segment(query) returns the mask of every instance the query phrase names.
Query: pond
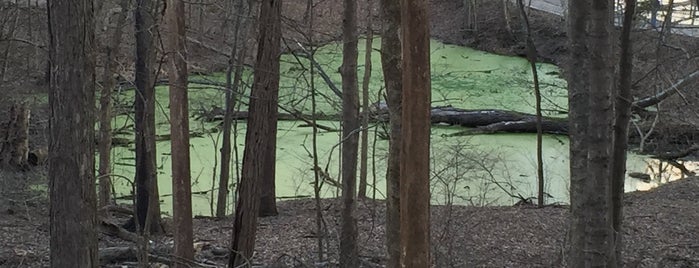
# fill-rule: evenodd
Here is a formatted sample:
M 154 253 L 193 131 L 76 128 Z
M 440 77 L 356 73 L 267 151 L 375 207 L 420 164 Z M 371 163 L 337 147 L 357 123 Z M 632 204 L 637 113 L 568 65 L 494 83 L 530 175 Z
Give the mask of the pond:
M 432 130 L 431 150 L 432 180 L 432 199 L 434 204 L 454 203 L 468 205 L 511 205 L 519 200 L 513 196 L 536 197 L 535 134 L 502 134 L 447 137 L 451 133 L 462 131 L 462 126 L 434 126 Z M 529 66 L 525 59 L 497 55 L 471 49 L 431 41 L 433 106 L 451 105 L 455 107 L 470 109 L 495 108 L 534 113 L 534 99 Z M 193 204 L 194 215 L 211 215 L 215 205 L 220 156 L 221 133 L 218 129 L 219 122 L 203 122 L 194 118 L 195 110 L 223 107 L 223 91 L 213 86 L 190 83 L 191 132 L 201 134 L 191 138 L 191 160 Z M 312 129 L 297 121 L 280 121 L 278 125 L 276 176 L 276 189 L 278 198 L 311 197 L 313 176 L 310 153 Z M 565 136 L 545 135 L 544 140 L 544 165 L 546 181 L 547 203 L 568 203 L 568 140 Z M 307 66 L 309 61 L 284 54 L 281 69 L 280 105 L 310 113 L 310 101 L 307 84 L 308 72 L 297 61 Z M 563 117 L 567 106 L 565 83 L 557 66 L 539 63 L 538 67 L 544 97 L 543 108 L 548 116 Z M 380 138 L 374 142 L 375 131 L 383 132 L 383 126 L 379 124 L 370 129 L 368 196 L 384 197 L 386 161 L 388 142 Z M 163 212 L 171 211 L 170 141 L 157 141 L 158 178 Z M 318 136 L 320 167 L 328 167 L 328 175 L 339 179 L 339 152 L 335 147 L 339 139 L 339 132 L 321 132 Z M 341 44 L 333 43 L 317 49 L 316 59 L 333 82 L 339 87 L 341 79 L 337 70 L 341 63 Z M 113 172 L 128 178 L 134 177 L 134 159 L 133 146 L 113 148 Z M 168 87 L 157 87 L 156 122 L 158 135 L 169 135 L 168 114 Z M 320 77 L 316 77 L 316 86 L 319 93 L 319 110 L 326 114 L 338 114 L 340 101 Z M 372 55 L 371 102 L 379 101 L 378 96 L 383 84 L 379 54 L 380 39 L 376 38 Z M 657 166 L 662 164 L 642 156 L 630 154 L 627 166 L 630 172 L 645 172 L 659 174 Z M 648 183 L 635 179 L 626 179 L 626 191 L 650 189 L 658 184 L 658 179 Z M 114 178 L 116 196 L 131 196 L 132 186 L 126 179 Z M 238 161 L 242 159 L 246 121 L 238 121 L 237 128 Z M 131 130 L 132 115 L 126 114 L 115 117 L 113 128 Z M 134 91 L 128 89 L 117 96 L 117 104 L 132 104 Z M 336 197 L 340 190 L 326 184 L 322 192 L 323 197 Z M 200 80 L 223 81 L 223 74 L 208 76 L 193 76 L 190 81 Z M 133 139 L 133 131 L 117 133 L 116 138 Z M 339 129 L 339 121 L 319 121 L 320 124 Z M 245 75 L 248 86 L 253 76 L 247 70 Z M 363 75 L 364 62 L 360 60 L 358 72 Z M 238 110 L 247 110 L 244 97 Z M 360 43 L 360 56 L 364 53 L 363 39 Z M 228 205 L 229 212 L 234 199 L 231 195 Z M 237 173 L 233 164 L 233 181 Z

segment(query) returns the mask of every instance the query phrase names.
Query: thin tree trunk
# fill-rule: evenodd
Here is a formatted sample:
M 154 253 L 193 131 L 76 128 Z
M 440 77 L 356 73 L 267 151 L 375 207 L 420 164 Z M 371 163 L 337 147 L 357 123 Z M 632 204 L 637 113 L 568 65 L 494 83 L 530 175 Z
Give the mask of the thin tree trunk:
M 110 41 L 107 42 L 103 76 L 102 77 L 102 88 L 100 96 L 99 131 L 100 137 L 98 146 L 99 154 L 99 168 L 98 172 L 99 178 L 99 201 L 98 206 L 103 207 L 107 205 L 111 202 L 111 190 L 112 186 L 110 174 L 111 174 L 111 154 L 112 132 L 111 122 L 112 116 L 112 95 L 116 82 L 113 76 L 115 65 L 116 55 L 118 53 L 122 38 L 123 28 L 126 22 L 127 12 L 129 4 L 129 0 L 121 0 L 120 5 L 121 11 L 118 16 L 114 31 Z
M 383 20 L 381 50 L 381 56 L 382 68 L 387 95 L 387 103 L 389 111 L 390 136 L 389 145 L 389 152 L 386 177 L 386 246 L 388 253 L 387 268 L 400 268 L 400 162 L 402 98 L 401 44 L 399 33 L 401 23 L 400 0 L 380 0 L 381 9 Z
M 366 194 L 368 170 L 368 137 L 369 115 L 369 87 L 372 69 L 371 58 L 373 43 L 372 14 L 371 12 L 372 8 L 372 4 L 371 0 L 368 0 L 367 25 L 366 39 L 364 72 L 362 86 L 362 129 L 361 136 L 360 169 L 360 176 L 358 192 L 358 197 L 362 198 L 366 198 Z
M 50 109 L 49 126 L 50 137 L 49 142 L 50 243 L 50 267 L 98 267 L 96 226 L 96 207 L 94 142 L 95 104 L 95 21 L 91 0 L 77 0 L 75 1 L 48 1 L 48 14 L 50 45 L 50 62 L 49 105 Z
M 223 128 L 223 138 L 221 152 L 221 159 L 222 159 L 218 193 L 216 216 L 220 218 L 225 217 L 227 200 L 229 185 L 231 158 L 231 135 L 232 115 L 237 101 L 234 92 L 238 92 L 238 88 L 242 77 L 243 65 L 247 49 L 247 40 L 249 24 L 248 19 L 251 6 L 247 0 L 238 0 L 236 7 L 237 14 L 234 29 L 234 37 L 233 46 L 226 75 L 226 113 L 224 117 Z M 234 77 L 231 76 L 235 69 Z
M 673 13 L 674 9 L 674 0 L 670 0 L 668 1 L 667 10 L 665 16 L 663 20 L 662 26 L 659 38 L 658 39 L 658 43 L 657 50 L 659 54 L 661 46 L 665 43 L 665 38 L 667 35 L 667 33 L 671 33 L 673 25 L 672 20 Z
M 324 241 L 326 235 L 321 204 L 321 196 L 322 184 L 320 176 L 318 145 L 318 126 L 316 118 L 313 116 L 312 121 L 313 132 L 312 139 L 312 150 L 314 177 L 314 196 L 316 217 L 315 217 L 317 241 L 318 259 L 318 263 L 322 263 L 325 258 Z M 314 60 L 314 53 L 315 49 L 312 48 L 308 56 L 309 58 L 309 85 L 311 93 L 311 113 L 315 114 L 317 110 L 315 79 L 315 67 L 312 63 Z M 314 19 L 315 13 L 313 7 L 313 0 L 307 0 L 307 7 L 308 35 L 308 44 L 314 44 L 313 39 Z
M 524 25 L 526 29 L 526 36 L 527 58 L 531 67 L 533 78 L 536 103 L 536 120 L 537 142 L 536 147 L 537 169 L 538 192 L 537 201 L 539 207 L 543 207 L 545 203 L 544 196 L 544 177 L 542 143 L 543 131 L 542 122 L 541 99 L 542 101 L 536 64 L 538 53 L 532 37 L 528 15 L 525 10 L 523 0 L 518 0 L 518 4 L 520 11 L 525 23 Z
M 134 105 L 135 109 L 136 165 L 135 179 L 136 183 L 136 217 L 134 221 L 135 229 L 141 231 L 149 229 L 152 234 L 161 233 L 159 199 L 157 183 L 155 135 L 155 90 L 154 86 L 155 56 L 154 37 L 155 19 L 157 6 L 154 0 L 138 0 L 134 14 L 135 19 L 136 49 L 135 76 L 136 93 Z M 149 226 L 143 226 L 148 222 Z
M 341 69 L 343 93 L 342 101 L 343 105 L 342 114 L 342 135 L 343 139 L 341 152 L 342 165 L 341 169 L 342 179 L 342 195 L 343 205 L 341 215 L 340 254 L 340 267 L 347 268 L 359 267 L 357 238 L 358 234 L 355 215 L 356 205 L 355 201 L 356 191 L 356 183 L 359 134 L 360 128 L 359 117 L 359 104 L 357 74 L 358 47 L 357 20 L 357 0 L 344 0 L 343 29 L 343 60 Z
M 33 24 L 32 20 L 33 14 L 33 10 L 31 0 L 26 0 L 27 8 L 27 17 L 26 15 L 27 23 L 26 27 L 27 31 L 27 38 L 29 42 L 34 42 Z M 37 56 L 36 57 L 37 46 L 30 46 L 30 50 L 25 57 L 25 61 L 27 65 L 26 69 L 27 73 L 36 71 L 34 64 L 34 60 Z
M 172 171 L 174 242 L 174 256 L 179 260 L 174 263 L 174 267 L 190 267 L 189 262 L 194 261 L 192 218 L 191 183 L 189 137 L 188 92 L 187 88 L 188 78 L 188 70 L 186 60 L 186 36 L 184 5 L 183 0 L 168 0 L 165 12 L 166 37 L 168 74 L 170 83 L 169 87 L 170 111 Z
M 10 55 L 12 51 L 12 42 L 7 42 L 7 45 L 3 54 L 3 64 L 0 68 L 0 83 L 4 83 L 8 68 L 10 60 Z M 7 35 L 7 39 L 10 40 L 14 39 L 16 28 L 17 30 L 17 25 L 19 17 L 19 7 L 16 7 L 13 19 L 9 29 L 9 33 Z
M 514 33 L 511 26 L 512 23 L 509 9 L 508 7 L 510 3 L 510 0 L 502 0 L 503 10 L 503 14 L 507 31 L 508 33 L 511 37 L 514 36 Z
M 403 87 L 402 104 L 410 109 L 402 109 L 402 137 L 400 162 L 401 186 L 401 216 L 400 220 L 401 252 L 401 266 L 406 267 L 430 267 L 430 189 L 429 185 L 430 105 L 431 99 L 430 76 L 430 40 L 427 4 L 427 0 L 402 0 L 401 5 L 401 17 L 403 18 L 401 26 L 403 50 L 402 75 Z
M 261 3 L 259 19 L 260 25 L 258 48 L 253 86 L 249 106 L 251 116 L 248 123 L 243 160 L 243 167 L 236 207 L 232 236 L 231 253 L 229 263 L 230 268 L 238 267 L 242 265 L 249 266 L 253 254 L 256 235 L 257 217 L 260 212 L 260 191 L 262 187 L 273 190 L 276 143 L 278 94 L 279 86 L 279 67 L 281 35 L 281 0 L 266 0 Z M 270 177 L 273 185 L 268 185 Z M 274 208 L 276 213 L 276 207 L 269 207 L 268 209 Z
M 633 57 L 632 43 L 630 38 L 635 14 L 636 0 L 625 0 L 625 8 L 622 32 L 621 35 L 621 49 L 619 65 L 619 76 L 618 86 L 614 100 L 616 112 L 614 127 L 614 141 L 612 171 L 612 187 L 613 225 L 615 237 L 614 239 L 616 264 L 618 268 L 623 266 L 622 250 L 623 246 L 622 224 L 623 216 L 623 199 L 628 143 L 628 132 L 631 114 L 631 106 L 633 102 L 633 97 L 631 93 L 632 73 L 633 65 L 632 61 Z

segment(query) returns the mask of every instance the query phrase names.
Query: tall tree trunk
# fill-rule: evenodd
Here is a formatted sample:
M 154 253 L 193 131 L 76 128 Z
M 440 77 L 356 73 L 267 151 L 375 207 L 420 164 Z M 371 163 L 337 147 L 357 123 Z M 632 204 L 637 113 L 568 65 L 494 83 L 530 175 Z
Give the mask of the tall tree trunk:
M 401 266 L 406 267 L 430 267 L 430 194 L 429 179 L 430 109 L 431 96 L 430 77 L 430 46 L 429 23 L 427 9 L 427 0 L 402 0 L 401 5 L 401 15 L 403 19 L 401 25 L 403 54 L 402 71 L 403 90 L 402 101 L 403 106 L 411 108 L 402 110 L 402 126 L 401 133 L 402 137 L 400 162 L 401 186 L 401 214 L 400 218 L 401 254 Z
M 50 110 L 49 129 L 50 135 L 49 146 L 50 236 L 50 255 L 51 267 L 96 267 L 100 264 L 97 255 L 97 237 L 95 232 L 96 218 L 95 163 L 94 151 L 95 95 L 95 20 L 93 12 L 93 0 L 75 0 L 73 1 L 48 1 L 48 13 L 50 45 L 50 63 L 49 104 Z
M 273 189 L 273 185 L 266 185 L 265 178 L 274 178 L 277 123 L 276 119 L 278 114 L 277 108 L 278 102 L 281 30 L 281 0 L 265 0 L 261 3 L 259 20 L 260 31 L 253 86 L 249 105 L 250 115 L 248 122 L 243 160 L 242 176 L 238 191 L 239 191 L 234 220 L 229 268 L 238 267 L 242 265 L 250 265 L 248 261 L 252 258 L 256 234 L 257 218 L 260 208 L 260 200 L 259 195 L 261 186 Z
M 172 169 L 174 243 L 174 255 L 179 261 L 175 263 L 174 267 L 190 267 L 188 262 L 194 260 L 192 217 L 191 184 L 189 138 L 189 122 L 187 85 L 188 81 L 188 68 L 187 70 L 185 39 L 186 31 L 184 17 L 184 2 L 180 0 L 168 0 L 165 12 L 167 55 L 167 61 L 170 95 L 170 118 Z
M 244 61 L 247 50 L 247 38 L 249 30 L 249 20 L 247 19 L 250 15 L 251 5 L 247 0 L 237 0 L 236 5 L 235 12 L 237 12 L 234 28 L 234 39 L 233 44 L 226 74 L 226 108 L 223 125 L 223 138 L 221 152 L 221 170 L 219 184 L 217 203 L 216 216 L 220 218 L 225 217 L 229 184 L 231 160 L 231 135 L 232 115 L 236 104 L 236 100 L 234 92 L 238 92 L 238 88 L 242 77 L 242 73 L 244 69 Z
M 612 172 L 611 168 L 613 139 L 610 135 L 614 119 L 612 97 L 615 82 L 613 76 L 615 72 L 612 60 L 614 56 L 612 38 L 612 19 L 613 3 L 607 0 L 590 0 L 586 1 L 571 1 L 569 13 L 571 18 L 570 40 L 573 48 L 569 80 L 569 94 L 571 146 L 571 208 L 572 212 L 571 235 L 571 258 L 570 263 L 572 267 L 615 267 L 614 242 L 611 200 L 612 186 Z
M 380 0 L 381 9 L 383 20 L 381 50 L 381 56 L 382 68 L 387 95 L 387 103 L 389 111 L 390 135 L 388 160 L 386 178 L 386 246 L 388 253 L 387 268 L 400 268 L 400 160 L 402 99 L 401 44 L 399 33 L 401 23 L 400 6 L 400 0 Z
M 631 115 L 631 108 L 633 101 L 633 97 L 631 93 L 631 88 L 633 64 L 633 54 L 631 38 L 630 38 L 635 14 L 636 0 L 625 0 L 625 7 L 623 25 L 621 37 L 621 50 L 619 64 L 619 79 L 614 101 L 615 105 L 614 141 L 612 171 L 612 187 L 613 225 L 615 237 L 614 241 L 615 249 L 615 255 L 617 267 L 623 267 L 622 251 L 623 245 L 622 225 L 623 215 L 623 199 L 628 143 L 628 131 Z
M 603 266 L 612 267 L 617 262 L 613 259 L 614 253 L 611 213 L 611 168 L 613 141 L 611 134 L 614 115 L 612 96 L 615 82 L 613 61 L 614 57 L 612 37 L 613 24 L 612 20 L 613 8 L 613 2 L 606 0 L 593 0 L 592 5 L 588 41 L 590 45 L 590 80 L 588 117 L 589 123 L 589 144 L 592 145 L 588 151 L 588 172 L 589 176 L 586 180 L 586 189 L 589 200 L 585 207 L 587 211 L 588 226 L 589 230 L 587 241 L 588 263 L 594 266 Z
M 111 124 L 113 103 L 112 102 L 112 92 L 114 89 L 116 81 L 113 77 L 116 59 L 115 55 L 118 53 L 122 38 L 123 28 L 125 24 L 129 5 L 129 0 L 120 0 L 120 6 L 121 10 L 117 19 L 113 34 L 108 42 L 106 42 L 106 49 L 103 75 L 102 76 L 102 87 L 100 96 L 99 131 L 100 137 L 98 146 L 99 154 L 99 168 L 98 172 L 99 178 L 99 201 L 98 206 L 101 207 L 108 205 L 111 201 L 111 154 L 112 132 Z
M 276 166 L 276 141 L 278 110 L 279 74 L 279 65 L 280 55 L 279 48 L 281 44 L 281 5 L 280 0 L 276 0 L 272 3 L 270 13 L 265 15 L 273 18 L 263 20 L 262 13 L 259 20 L 260 32 L 265 31 L 270 31 L 264 35 L 268 40 L 259 39 L 258 46 L 266 45 L 265 49 L 272 50 L 263 52 L 269 54 L 263 61 L 272 61 L 271 63 L 266 62 L 260 66 L 256 65 L 256 72 L 263 70 L 269 74 L 264 78 L 269 81 L 264 91 L 260 96 L 260 106 L 264 106 L 258 113 L 259 116 L 264 117 L 265 130 L 260 133 L 264 138 L 267 147 L 264 151 L 264 161 L 257 160 L 255 163 L 264 163 L 258 167 L 265 169 L 256 180 L 260 181 L 260 200 L 259 217 L 272 216 L 276 216 L 278 213 L 276 205 Z M 251 96 L 250 106 L 253 103 L 251 99 L 257 96 L 253 93 Z M 250 113 L 256 112 L 250 108 Z M 247 129 L 251 129 L 250 124 Z
M 589 52 L 586 40 L 586 30 L 589 19 L 588 13 L 589 7 L 589 1 L 569 1 L 568 13 L 569 17 L 569 44 L 571 49 L 569 65 L 567 66 L 569 115 L 570 165 L 570 192 L 571 214 L 569 259 L 568 263 L 573 267 L 584 267 L 585 250 L 586 222 L 584 216 L 584 207 L 587 197 L 583 191 L 587 177 L 587 157 L 588 143 L 586 135 L 587 129 L 587 108 L 589 104 L 589 95 L 587 91 L 589 84 L 588 80 L 589 64 L 586 59 Z
M 135 106 L 136 170 L 135 178 L 136 184 L 136 215 L 135 224 L 139 232 L 148 229 L 152 233 L 163 232 L 160 223 L 160 213 L 156 166 L 155 127 L 155 90 L 154 86 L 155 64 L 154 30 L 156 26 L 155 19 L 157 15 L 157 6 L 154 0 L 137 0 L 137 4 L 134 12 L 135 22 L 136 48 L 135 77 L 136 94 L 134 108 Z M 147 222 L 151 226 L 144 226 Z
M 359 132 L 360 128 L 359 119 L 359 104 L 357 74 L 358 47 L 357 20 L 357 0 L 344 0 L 343 29 L 343 58 L 341 70 L 343 91 L 342 102 L 343 106 L 342 119 L 343 125 L 342 129 L 343 139 L 341 152 L 342 164 L 342 194 L 343 206 L 341 214 L 340 257 L 340 267 L 349 268 L 359 267 L 357 238 L 358 234 L 355 215 L 356 205 L 355 201 Z
M 362 122 L 360 164 L 360 175 L 358 193 L 358 197 L 365 198 L 366 194 L 368 171 L 368 139 L 369 117 L 369 87 L 372 69 L 371 58 L 373 43 L 372 14 L 372 4 L 371 0 L 368 0 L 367 5 L 368 5 L 367 20 L 365 55 L 364 72 L 362 86 Z

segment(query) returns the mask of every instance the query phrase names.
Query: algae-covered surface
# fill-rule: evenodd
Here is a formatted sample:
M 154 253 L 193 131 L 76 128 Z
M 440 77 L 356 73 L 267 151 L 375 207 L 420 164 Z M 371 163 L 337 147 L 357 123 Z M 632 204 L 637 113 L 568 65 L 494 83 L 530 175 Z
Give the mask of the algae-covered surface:
M 444 136 L 464 129 L 453 126 L 439 126 L 432 129 L 431 151 L 432 179 L 432 200 L 437 204 L 448 202 L 475 205 L 510 205 L 518 201 L 518 197 L 536 197 L 535 134 L 507 134 L 448 137 Z M 469 109 L 503 109 L 534 113 L 534 102 L 530 68 L 525 59 L 497 55 L 457 46 L 431 41 L 432 96 L 433 106 L 449 105 Z M 279 121 L 278 126 L 276 176 L 277 197 L 299 197 L 312 195 L 312 159 L 310 155 L 312 129 L 297 121 Z M 191 138 L 191 160 L 194 214 L 209 215 L 218 185 L 221 133 L 218 122 L 203 122 L 193 117 L 189 118 L 191 133 L 201 133 Z M 568 142 L 566 137 L 546 135 L 544 139 L 544 166 L 546 181 L 547 202 L 568 202 Z M 309 83 L 311 79 L 307 59 L 283 55 L 281 69 L 280 105 L 286 108 L 310 113 Z M 548 64 L 538 64 L 544 98 L 543 108 L 548 116 L 566 116 L 560 112 L 567 110 L 565 82 L 560 76 L 558 67 Z M 383 125 L 373 125 L 370 131 L 369 196 L 384 197 L 387 141 L 379 139 L 372 148 L 375 130 L 383 131 Z M 339 180 L 339 132 L 321 132 L 318 137 L 319 162 L 332 178 Z M 158 178 L 163 212 L 171 211 L 171 176 L 169 140 L 157 141 Z M 190 113 L 215 106 L 224 107 L 223 90 L 215 86 L 191 83 L 189 90 Z M 319 48 L 315 58 L 335 85 L 340 89 L 341 77 L 337 70 L 341 63 L 341 44 L 330 44 Z M 318 91 L 318 110 L 326 114 L 337 114 L 340 108 L 340 99 L 317 74 L 313 79 Z M 116 147 L 113 151 L 114 173 L 133 179 L 134 169 L 133 144 L 128 147 Z M 157 87 L 156 123 L 158 135 L 169 135 L 167 87 Z M 379 51 L 380 39 L 376 39 L 372 56 L 371 101 L 376 102 L 383 85 Z M 118 196 L 129 196 L 132 190 L 131 182 L 115 176 L 114 185 Z M 237 128 L 238 161 L 242 160 L 246 121 L 238 121 Z M 246 91 L 240 95 L 241 104 L 237 109 L 246 111 L 252 74 L 249 70 L 244 74 Z M 631 155 L 629 161 L 629 171 L 646 172 L 646 165 L 644 157 Z M 114 128 L 130 130 L 133 115 L 120 115 L 114 121 Z M 631 178 L 626 184 L 626 190 L 646 189 L 653 186 Z M 223 73 L 209 76 L 192 76 L 190 81 L 209 80 L 215 82 L 224 82 Z M 339 190 L 327 182 L 322 191 L 324 197 L 335 197 Z M 118 94 L 118 103 L 132 103 L 133 90 Z M 319 121 L 320 124 L 339 129 L 339 121 Z M 133 138 L 133 133 L 121 133 L 116 137 Z M 363 75 L 364 62 L 360 60 L 358 72 Z M 232 174 L 233 182 L 238 178 L 234 163 Z M 363 40 L 360 45 L 360 56 L 364 53 Z M 229 209 L 233 201 L 232 196 L 229 200 Z

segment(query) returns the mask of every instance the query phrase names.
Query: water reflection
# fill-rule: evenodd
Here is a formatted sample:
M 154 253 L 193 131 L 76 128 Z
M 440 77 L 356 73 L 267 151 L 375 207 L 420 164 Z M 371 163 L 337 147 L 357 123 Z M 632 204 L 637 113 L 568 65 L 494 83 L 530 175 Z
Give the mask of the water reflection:
M 635 181 L 634 189 L 641 191 L 649 190 L 665 183 L 678 180 L 687 177 L 685 176 L 696 174 L 699 170 L 699 161 L 677 161 L 673 163 L 657 159 L 649 158 L 629 163 L 627 167 L 628 171 L 627 173 L 636 172 L 648 175 L 649 181 L 643 181 L 636 178 L 627 178 L 627 181 Z
M 478 135 L 461 137 L 443 137 L 444 134 L 460 131 L 459 127 L 433 128 L 431 151 L 431 183 L 433 204 L 452 204 L 483 206 L 490 205 L 513 205 L 522 198 L 535 197 L 537 192 L 535 152 L 536 138 L 531 134 Z M 302 122 L 285 121 L 280 123 L 279 130 L 277 160 L 277 196 L 281 198 L 303 197 L 312 196 L 312 161 L 307 150 L 310 146 L 310 128 L 299 128 Z M 192 138 L 192 191 L 201 193 L 193 195 L 193 208 L 196 215 L 211 215 L 211 201 L 216 199 L 211 190 L 216 190 L 217 172 L 217 147 L 210 137 Z M 544 163 L 546 202 L 568 204 L 569 200 L 569 177 L 568 142 L 567 137 L 548 135 L 544 138 Z M 679 169 L 664 162 L 641 155 L 629 154 L 627 165 L 629 173 L 636 172 L 650 175 L 650 183 L 628 177 L 625 184 L 626 191 L 647 190 L 683 177 Z M 373 196 L 376 188 L 376 198 L 384 199 L 386 160 L 388 142 L 384 140 L 377 140 L 375 157 L 370 157 L 369 190 L 368 196 Z M 171 211 L 171 189 L 169 141 L 157 142 L 160 192 L 163 212 Z M 320 164 L 334 180 L 339 177 L 339 151 L 329 151 L 339 138 L 337 133 L 321 133 L 319 140 Z M 127 148 L 115 148 L 114 155 L 120 165 L 115 166 L 114 172 L 129 177 L 133 177 L 133 166 L 128 163 L 133 161 L 133 152 Z M 115 179 L 116 194 L 130 196 L 132 187 L 129 182 Z M 325 183 L 323 197 L 338 197 L 338 189 Z M 699 162 L 684 161 L 688 171 L 699 172 Z M 237 142 L 242 146 L 244 140 L 241 134 Z M 321 122 L 329 126 L 338 122 Z M 246 125 L 242 124 L 239 129 L 243 132 Z M 230 208 L 233 201 L 232 196 L 228 201 Z

